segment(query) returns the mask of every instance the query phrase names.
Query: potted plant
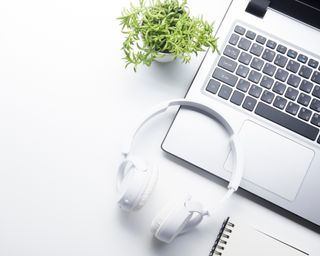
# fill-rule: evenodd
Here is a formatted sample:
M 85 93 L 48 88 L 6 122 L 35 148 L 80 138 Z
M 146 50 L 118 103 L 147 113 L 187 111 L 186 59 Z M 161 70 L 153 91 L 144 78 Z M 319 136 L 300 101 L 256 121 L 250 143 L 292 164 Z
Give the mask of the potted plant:
M 122 27 L 122 32 L 125 36 L 122 49 L 125 55 L 126 67 L 131 64 L 136 72 L 137 65 L 143 64 L 149 66 L 156 60 L 162 62 L 179 58 L 185 63 L 189 62 L 192 54 L 196 54 L 200 51 L 205 51 L 207 47 L 211 47 L 212 51 L 217 50 L 217 38 L 214 37 L 213 30 L 213 24 L 210 24 L 201 17 L 191 17 L 188 9 L 186 0 L 178 1 L 180 0 L 150 0 L 147 5 L 146 0 L 140 0 L 138 7 L 132 4 L 129 8 L 123 10 L 121 17 L 118 18 Z

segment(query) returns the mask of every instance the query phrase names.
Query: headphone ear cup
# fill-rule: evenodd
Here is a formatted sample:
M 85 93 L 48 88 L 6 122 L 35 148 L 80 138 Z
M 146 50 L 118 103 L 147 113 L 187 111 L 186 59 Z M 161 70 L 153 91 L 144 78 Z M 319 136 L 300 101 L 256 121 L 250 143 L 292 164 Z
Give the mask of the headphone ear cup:
M 169 205 L 161 211 L 159 215 L 154 218 L 151 225 L 151 231 L 157 239 L 163 242 L 168 243 L 172 242 L 176 236 L 178 236 L 181 232 L 192 216 L 192 214 L 185 208 L 184 203 L 180 201 L 173 204 Z
M 137 210 L 142 208 L 145 204 L 147 200 L 148 200 L 154 189 L 156 185 L 158 178 L 158 169 L 154 167 L 151 167 L 153 168 L 147 171 L 151 172 L 149 174 L 149 180 L 148 180 L 144 190 L 138 200 L 137 205 L 135 209 Z
M 168 243 L 172 242 L 176 236 L 186 232 L 198 225 L 202 220 L 204 215 L 208 215 L 207 211 L 203 211 L 201 203 L 195 201 L 191 201 L 191 196 L 186 196 L 185 200 L 177 202 L 174 204 L 169 205 L 160 212 L 153 220 L 151 226 L 151 231 L 157 239 L 163 242 Z
M 169 215 L 172 208 L 168 206 L 164 208 L 163 208 L 158 215 L 155 216 L 152 221 L 150 231 L 151 229 L 151 233 L 155 235 L 158 231 L 163 222 L 164 222 Z
M 118 176 L 117 188 L 119 195 L 118 204 L 120 208 L 129 211 L 134 211 L 139 209 L 142 207 L 152 191 L 157 179 L 157 173 L 155 173 L 153 169 L 148 169 L 145 163 L 139 159 L 135 158 L 129 158 L 124 160 L 119 167 Z M 138 168 L 140 166 L 146 166 L 142 169 Z

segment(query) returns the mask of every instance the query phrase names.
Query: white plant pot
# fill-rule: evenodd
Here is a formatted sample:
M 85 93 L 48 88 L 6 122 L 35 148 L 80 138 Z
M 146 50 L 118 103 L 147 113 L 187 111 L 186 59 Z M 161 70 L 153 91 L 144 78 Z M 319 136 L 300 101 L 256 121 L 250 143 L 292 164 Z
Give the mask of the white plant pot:
M 163 53 L 159 52 L 159 58 L 158 56 L 155 60 L 160 63 L 168 63 L 173 61 L 174 59 L 174 55 L 171 53 Z

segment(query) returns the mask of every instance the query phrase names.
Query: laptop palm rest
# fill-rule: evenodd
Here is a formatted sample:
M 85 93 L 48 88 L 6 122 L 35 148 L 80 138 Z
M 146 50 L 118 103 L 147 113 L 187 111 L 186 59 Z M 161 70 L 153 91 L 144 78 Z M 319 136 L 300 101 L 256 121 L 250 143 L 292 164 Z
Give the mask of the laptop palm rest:
M 251 121 L 245 121 L 239 133 L 239 138 L 243 146 L 245 158 L 245 170 L 244 179 L 280 196 L 290 201 L 294 200 L 304 179 L 314 155 L 312 150 L 293 141 L 268 129 Z M 232 158 L 230 152 L 224 166 L 226 170 L 232 170 Z

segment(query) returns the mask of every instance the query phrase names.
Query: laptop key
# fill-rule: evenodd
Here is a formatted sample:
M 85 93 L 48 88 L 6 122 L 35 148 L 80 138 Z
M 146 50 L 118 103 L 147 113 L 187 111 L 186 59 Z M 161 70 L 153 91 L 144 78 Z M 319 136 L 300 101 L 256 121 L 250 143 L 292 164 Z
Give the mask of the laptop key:
M 281 68 L 285 67 L 286 64 L 288 60 L 288 58 L 280 54 L 278 54 L 275 59 L 274 63 L 278 66 L 283 67 Z
M 299 70 L 300 66 L 301 65 L 297 62 L 293 60 L 289 60 L 288 64 L 287 65 L 286 69 L 294 73 L 295 73 Z
M 309 59 L 308 66 L 309 66 L 316 69 L 318 67 L 319 63 L 319 62 L 313 59 Z
M 256 43 L 253 43 L 252 48 L 251 46 L 250 53 L 251 53 L 257 56 L 260 56 L 263 50 L 263 46 L 260 45 Z
M 250 80 L 250 81 L 255 83 L 258 84 L 260 80 L 262 75 L 260 75 L 262 74 L 254 70 L 251 70 L 250 74 L 249 75 L 248 80 Z
M 304 66 L 301 66 L 299 73 L 299 75 L 303 77 L 308 79 L 311 75 L 312 71 L 312 69 L 308 67 L 303 65 Z
M 262 88 L 257 85 L 255 85 L 253 84 L 250 89 L 249 92 L 250 95 L 254 97 L 259 98 L 262 92 Z
M 261 70 L 264 64 L 264 61 L 256 57 L 254 57 L 251 63 L 250 67 L 251 67 L 259 71 Z M 267 64 L 269 64 L 268 62 Z
M 223 68 L 231 72 L 234 72 L 235 68 L 236 70 L 237 65 L 238 64 L 234 61 L 230 59 L 223 56 L 219 59 L 218 66 Z
M 266 46 L 272 49 L 275 49 L 276 45 L 277 45 L 276 42 L 275 42 L 272 40 L 268 40 Z
M 255 32 L 248 30 L 245 36 L 248 38 L 253 40 L 255 38 L 256 34 Z
M 288 48 L 284 46 L 280 44 L 278 45 L 276 50 L 281 53 L 283 54 L 286 53 L 287 49 Z
M 311 120 L 311 123 L 319 127 L 320 127 L 320 115 L 315 113 L 314 114 Z
M 313 87 L 313 83 L 309 82 L 311 81 L 303 80 L 301 83 L 300 87 L 298 88 L 301 90 L 307 93 L 310 93 Z
M 232 92 L 232 88 L 228 86 L 223 84 L 220 89 L 218 95 L 220 97 L 224 99 L 228 100 Z
M 236 34 L 233 33 L 230 38 L 229 41 L 230 44 L 235 45 L 238 43 L 240 36 Z
M 320 127 L 320 115 L 315 113 L 312 118 L 311 121 L 311 123 L 319 127 Z
M 240 61 L 238 62 L 244 63 L 242 64 L 248 65 L 250 62 L 252 58 L 252 55 L 246 52 L 241 52 L 241 53 L 238 60 Z
M 230 101 L 235 104 L 239 106 L 240 106 L 244 98 L 245 94 L 237 90 L 235 90 L 232 95 Z
M 234 31 L 239 34 L 241 35 L 245 35 L 244 34 L 246 30 L 244 27 L 237 25 L 236 27 L 235 25 Z
M 236 83 L 238 79 L 238 77 L 222 69 L 217 67 L 214 72 L 212 76 L 218 80 L 231 86 L 235 86 Z
M 319 132 L 319 129 L 315 127 L 284 112 L 278 110 L 262 102 L 259 102 L 255 110 L 255 113 L 260 116 L 265 118 L 277 124 L 303 136 L 309 139 L 314 141 L 316 139 Z
M 246 96 L 244 103 L 242 105 L 243 108 L 250 111 L 254 111 L 253 110 L 257 102 L 257 100 L 249 96 Z
M 291 49 L 289 49 L 287 53 L 287 56 L 294 59 L 295 58 L 297 57 L 297 52 Z
M 241 38 L 238 44 L 238 46 L 241 50 L 242 49 L 246 51 L 250 48 L 251 42 L 251 41 L 245 38 Z
M 275 52 L 269 49 L 265 49 L 263 53 L 262 58 L 270 62 L 272 62 L 276 54 Z
M 308 106 L 310 102 L 311 98 L 310 96 L 304 93 L 300 93 L 300 94 L 297 100 L 298 103 L 304 105 L 304 106 Z
M 283 82 L 286 81 L 287 78 L 289 74 L 288 72 L 284 70 L 279 68 L 276 73 L 275 76 L 275 78 Z
M 316 85 L 313 90 L 312 95 L 320 99 L 320 86 Z
M 206 90 L 214 94 L 216 94 L 221 84 L 221 83 L 213 79 L 210 79 L 210 80 L 206 88 Z
M 301 79 L 301 78 L 295 75 L 291 74 L 290 75 L 287 82 L 288 84 L 294 87 L 298 87 L 300 83 Z
M 267 76 L 263 76 L 262 81 L 261 79 L 260 85 L 266 88 L 266 89 L 270 89 L 272 86 L 274 82 L 275 81 L 271 78 Z
M 308 59 L 308 57 L 302 54 L 299 54 L 298 59 L 297 60 L 302 63 L 306 63 Z
M 240 79 L 236 87 L 238 89 L 244 92 L 247 92 L 248 88 L 249 90 L 250 83 L 248 81 L 241 79 Z
M 276 83 L 274 85 L 272 90 L 277 93 L 281 95 L 283 94 L 286 88 L 286 85 L 280 82 L 276 81 Z
M 312 81 L 320 85 L 320 72 L 316 71 L 315 70 L 312 76 L 311 81 Z
M 317 111 L 315 112 L 320 112 L 320 101 L 317 99 L 313 99 L 311 102 L 310 107 L 311 109 Z
M 271 104 L 273 99 L 275 95 L 275 94 L 269 91 L 265 90 L 264 90 L 261 97 L 261 100 L 267 103 Z
M 232 46 L 228 45 L 227 45 L 223 53 L 225 55 L 233 59 L 237 59 L 239 55 L 240 51 L 240 50 Z
M 244 78 L 246 78 L 249 71 L 249 68 L 240 64 L 237 69 L 236 74 Z
M 276 70 L 276 66 L 275 66 L 270 63 L 266 63 L 264 67 L 262 72 L 270 76 L 274 76 L 272 75 L 274 74 Z
M 279 96 L 276 96 L 275 100 L 274 101 L 273 106 L 274 106 L 280 109 L 284 109 L 286 105 L 287 101 L 287 100 Z
M 265 45 L 266 39 L 266 38 L 260 35 L 258 35 L 256 39 L 257 42 L 263 45 L 264 43 Z
M 306 121 L 310 121 L 309 120 L 312 114 L 312 111 L 306 108 L 302 107 L 301 108 L 299 112 L 298 117 Z
M 289 114 L 295 115 L 297 114 L 299 109 L 299 105 L 292 102 L 289 102 L 286 108 L 286 112 L 291 113 Z
M 298 90 L 291 88 L 293 87 L 288 87 L 286 93 L 285 92 L 285 97 L 289 99 L 294 101 L 297 97 L 299 92 L 298 91 Z

